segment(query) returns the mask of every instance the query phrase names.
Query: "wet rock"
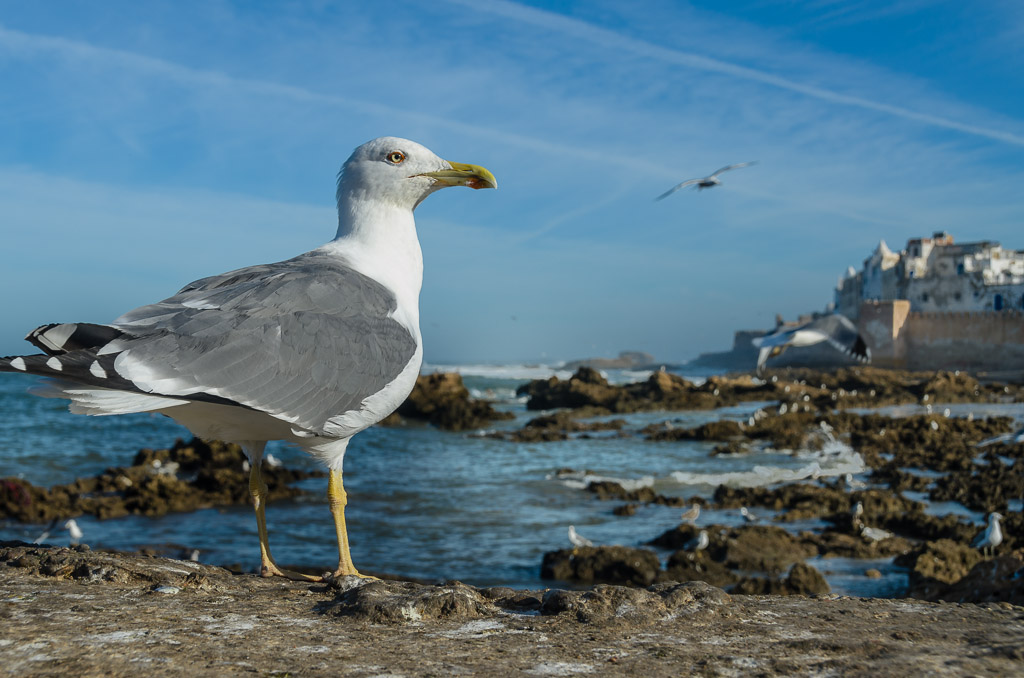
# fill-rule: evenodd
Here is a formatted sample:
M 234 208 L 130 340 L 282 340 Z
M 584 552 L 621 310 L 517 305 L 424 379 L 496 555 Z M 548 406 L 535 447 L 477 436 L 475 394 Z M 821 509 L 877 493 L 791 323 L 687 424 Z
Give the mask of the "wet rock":
M 804 595 L 829 593 L 831 589 L 822 574 L 813 567 L 804 563 L 796 563 L 792 567 L 786 577 L 777 578 L 745 577 L 730 588 L 731 594 L 758 595 Z
M 964 544 L 947 539 L 940 539 L 922 544 L 915 548 L 909 553 L 895 559 L 894 563 L 910 570 L 908 593 L 913 597 L 929 599 L 946 590 L 947 585 L 957 582 L 965 576 L 975 564 L 982 560 L 982 556 L 974 549 Z
M 817 549 L 819 555 L 824 558 L 848 558 L 871 559 L 889 558 L 907 553 L 913 548 L 912 542 L 902 537 L 896 536 L 876 541 L 864 538 L 857 534 L 852 534 L 827 530 L 819 534 L 808 532 L 801 533 L 800 538 L 806 543 Z
M 405 418 L 426 421 L 444 430 L 457 431 L 473 430 L 484 427 L 492 421 L 514 418 L 514 414 L 496 411 L 491 404 L 485 401 L 471 399 L 460 375 L 456 373 L 436 373 L 427 375 L 420 375 L 410 395 L 396 411 L 399 416 Z M 395 425 L 399 420 L 390 418 L 381 423 L 385 425 Z
M 721 421 L 710 422 L 694 428 L 668 428 L 657 425 L 648 426 L 641 431 L 647 439 L 655 441 L 678 440 L 726 440 L 743 434 L 743 430 L 737 422 L 730 420 L 719 420 Z
M 636 514 L 637 510 L 637 504 L 632 503 L 628 503 L 617 507 L 612 510 L 613 515 L 624 517 L 632 516 Z
M 504 431 L 489 433 L 488 437 L 506 440 L 514 442 L 545 442 L 565 440 L 569 438 L 570 434 L 577 435 L 593 432 L 620 431 L 625 425 L 625 420 L 621 419 L 587 422 L 580 421 L 576 412 L 562 410 L 558 412 L 533 419 L 527 422 L 522 429 L 515 431 Z
M 1024 459 L 1017 459 L 1008 465 L 1002 456 L 994 451 L 988 451 L 981 463 L 972 463 L 965 469 L 950 472 L 936 480 L 928 496 L 934 501 L 956 501 L 974 510 L 987 513 L 994 511 L 1008 513 L 1008 501 L 1024 497 Z
M 0 516 L 24 522 L 40 523 L 87 514 L 103 519 L 132 515 L 158 516 L 173 512 L 184 512 L 216 506 L 250 503 L 249 472 L 243 467 L 247 459 L 238 445 L 194 439 L 186 443 L 180 439 L 169 449 L 158 450 L 144 449 L 137 453 L 132 466 L 110 468 L 94 478 L 81 478 L 71 483 L 46 489 L 35 487 L 25 481 L 11 478 L 0 480 Z M 270 502 L 296 496 L 303 492 L 291 485 L 310 477 L 323 477 L 326 473 L 300 471 L 264 463 L 262 474 L 268 488 Z
M 586 583 L 603 582 L 635 586 L 649 586 L 657 580 L 660 569 L 659 559 L 653 551 L 619 546 L 601 546 L 597 547 L 582 547 L 575 549 L 564 549 L 544 554 L 541 570 L 541 578 Z
M 679 376 L 665 372 L 655 372 L 647 381 L 619 386 L 610 385 L 600 373 L 590 368 L 581 368 L 569 379 L 564 381 L 554 377 L 544 380 L 535 380 L 519 388 L 517 394 L 528 396 L 527 408 L 533 410 L 561 408 L 592 408 L 591 412 L 621 413 L 661 409 L 709 409 L 723 405 L 723 400 L 713 394 L 696 389 L 693 384 Z
M 601 500 L 620 500 L 634 502 L 649 503 L 655 500 L 657 494 L 651 487 L 643 487 L 632 490 L 627 490 L 619 483 L 612 481 L 591 481 L 587 486 L 586 490 Z
M 735 574 L 723 563 L 713 560 L 706 550 L 694 552 L 683 550 L 678 550 L 671 555 L 661 576 L 662 581 L 702 581 L 714 586 L 725 588 L 738 581 L 739 577 Z
M 946 587 L 932 586 L 928 593 L 927 599 L 964 603 L 1002 602 L 1020 606 L 1024 604 L 1024 550 L 1019 550 L 1008 554 L 976 563 L 964 577 Z
M 714 613 L 730 603 L 730 597 L 720 589 L 701 582 L 694 581 L 685 583 L 669 582 L 654 585 L 644 589 L 632 589 L 613 586 L 599 585 L 587 592 L 575 591 L 551 590 L 546 593 L 541 610 L 542 615 L 568 615 L 583 623 L 595 625 L 613 624 L 634 627 L 643 627 L 679 614 Z
M 800 562 L 815 554 L 814 550 L 780 527 L 772 526 L 751 525 L 733 529 L 729 533 L 719 560 L 732 569 L 739 570 L 754 570 L 772 573 L 784 571 L 787 567 L 796 562 Z M 719 555 L 716 548 L 711 555 Z M 714 547 L 715 540 L 712 540 L 712 548 Z
M 932 483 L 932 479 L 903 471 L 899 467 L 895 462 L 883 463 L 872 471 L 870 475 L 870 483 L 886 485 L 892 490 L 898 492 L 912 491 L 917 492 L 928 491 Z
M 618 500 L 675 507 L 682 507 L 692 503 L 705 504 L 706 501 L 698 497 L 693 498 L 689 502 L 681 497 L 672 497 L 659 494 L 649 487 L 641 487 L 634 490 L 627 490 L 619 483 L 612 481 L 591 481 L 587 487 L 587 491 L 593 493 L 599 500 Z
M 807 544 L 780 527 L 765 525 L 745 525 L 732 528 L 716 525 L 701 528 L 691 525 L 684 524 L 667 531 L 649 543 L 666 548 L 681 549 L 705 529 L 709 536 L 709 545 L 705 551 L 711 559 L 733 570 L 749 570 L 776 573 L 785 571 L 791 565 L 817 554 L 817 548 Z
M 360 580 L 356 577 L 347 577 L 333 584 L 340 589 L 334 601 L 321 606 L 320 610 L 326 614 L 341 617 L 353 617 L 374 623 L 397 624 L 430 620 L 450 620 L 471 619 L 495 614 L 499 609 L 476 589 L 459 582 L 450 582 L 429 586 L 403 581 Z

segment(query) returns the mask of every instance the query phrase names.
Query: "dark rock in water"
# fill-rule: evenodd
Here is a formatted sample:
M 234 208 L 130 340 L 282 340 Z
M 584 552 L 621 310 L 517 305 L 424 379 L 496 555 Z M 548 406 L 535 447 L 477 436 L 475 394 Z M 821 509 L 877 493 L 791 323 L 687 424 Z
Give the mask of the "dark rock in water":
M 891 491 L 902 492 L 908 491 L 921 492 L 928 491 L 932 483 L 932 479 L 903 471 L 896 462 L 888 462 L 874 469 L 870 475 L 871 484 L 883 484 L 888 486 Z
M 243 467 L 247 459 L 239 446 L 215 441 L 208 443 L 194 438 L 188 443 L 178 440 L 169 450 L 140 450 L 131 467 L 114 467 L 93 478 L 81 478 L 67 485 L 58 485 L 49 489 L 37 488 L 22 480 L 10 478 L 0 480 L 0 516 L 24 522 L 44 522 L 87 514 L 103 519 L 132 515 L 158 516 L 173 512 L 184 512 L 215 506 L 250 503 L 249 472 Z M 310 477 L 323 477 L 326 473 L 300 471 L 264 464 L 262 474 L 268 488 L 270 502 L 302 494 L 291 484 Z
M 595 370 L 585 367 L 579 369 L 570 379 L 563 381 L 556 377 L 535 380 L 517 389 L 517 394 L 529 396 L 527 407 L 532 410 L 560 408 L 591 408 L 609 413 L 621 413 L 659 409 L 708 409 L 723 405 L 722 400 L 711 393 L 701 391 L 680 376 L 664 372 L 655 372 L 647 381 L 613 387 Z
M 728 567 L 738 570 L 753 570 L 767 572 L 782 572 L 793 563 L 800 562 L 816 554 L 816 550 L 803 543 L 782 528 L 774 526 L 751 525 L 734 529 L 730 531 L 721 550 L 715 548 L 716 540 L 712 538 L 712 556 L 720 555 L 720 560 Z
M 859 533 L 851 534 L 831 530 L 827 530 L 819 534 L 804 532 L 799 537 L 806 543 L 816 548 L 819 555 L 825 558 L 847 558 L 874 559 L 889 558 L 907 553 L 913 548 L 913 544 L 908 540 L 902 537 L 894 536 L 876 541 L 861 537 Z
M 321 611 L 334 616 L 353 617 L 376 623 L 405 623 L 429 620 L 468 619 L 494 615 L 499 609 L 477 590 L 459 582 L 451 582 L 430 586 L 398 581 L 367 581 L 353 576 L 331 583 L 340 590 L 334 601 L 319 606 Z
M 910 570 L 908 594 L 914 597 L 929 599 L 942 593 L 948 586 L 962 579 L 983 558 L 978 551 L 965 544 L 946 539 L 941 539 L 921 544 L 909 553 L 895 559 L 894 563 Z
M 597 547 L 581 547 L 574 549 L 564 549 L 544 554 L 541 570 L 541 578 L 585 583 L 604 582 L 636 586 L 649 586 L 657 580 L 660 569 L 659 559 L 653 551 L 619 546 L 601 546 Z
M 612 481 L 591 481 L 586 488 L 588 492 L 594 493 L 599 500 L 621 500 L 630 502 L 649 503 L 674 507 L 681 507 L 689 504 L 683 497 L 670 497 L 656 493 L 651 487 L 641 487 L 634 490 L 627 490 L 619 483 Z M 691 502 L 702 504 L 707 503 L 701 498 L 693 498 Z
M 612 510 L 613 515 L 624 517 L 632 516 L 636 514 L 637 510 L 637 504 L 632 503 L 628 503 L 617 507 Z
M 738 581 L 739 577 L 735 574 L 724 564 L 712 559 L 709 553 L 705 550 L 694 552 L 679 550 L 670 556 L 662 576 L 663 581 L 702 581 L 714 586 L 725 588 Z
M 657 494 L 651 487 L 643 487 L 633 490 L 627 490 L 619 483 L 612 481 L 591 481 L 587 486 L 586 490 L 591 493 L 601 500 L 622 500 L 635 502 L 650 503 L 656 498 Z
M 804 595 L 829 593 L 831 589 L 823 576 L 818 570 L 804 563 L 798 563 L 793 565 L 787 576 L 780 578 L 745 577 L 730 588 L 731 594 L 756 595 Z
M 745 525 L 728 529 L 718 524 L 705 527 L 709 537 L 709 544 L 706 551 L 710 559 L 732 570 L 750 570 L 776 573 L 785 571 L 789 566 L 817 554 L 817 549 L 792 535 L 781 527 L 765 525 Z M 698 535 L 702 528 L 687 524 L 683 524 L 667 531 L 649 543 L 666 548 L 681 549 Z
M 966 468 L 950 472 L 935 480 L 934 488 L 929 492 L 929 498 L 935 501 L 956 501 L 974 510 L 988 513 L 994 511 L 1008 513 L 1008 501 L 1024 497 L 1024 459 L 1018 457 L 1012 464 L 1005 463 L 1002 457 L 1008 450 L 1004 448 L 997 452 L 990 450 L 984 456 L 983 463 L 972 463 Z M 1024 447 L 1020 444 L 1014 447 Z
M 1004 602 L 1019 606 L 1024 605 L 1024 550 L 1018 550 L 1012 553 L 976 563 L 967 574 L 955 582 L 944 587 L 934 584 L 929 587 L 925 597 L 929 600 L 938 600 L 963 603 Z
M 625 420 L 617 419 L 606 421 L 584 422 L 579 421 L 578 411 L 562 411 L 536 418 L 527 422 L 523 428 L 517 431 L 504 431 L 489 433 L 488 437 L 516 442 L 545 442 L 567 440 L 570 434 L 582 434 L 591 432 L 620 431 L 625 425 Z
M 641 431 L 650 440 L 658 441 L 673 440 L 712 440 L 723 441 L 738 436 L 743 435 L 744 431 L 737 422 L 730 420 L 721 420 L 704 424 L 697 427 L 688 429 L 682 428 L 667 428 L 656 425 L 649 426 Z
M 498 412 L 489 402 L 471 399 L 460 375 L 456 373 L 435 373 L 427 375 L 420 375 L 410 395 L 397 410 L 399 417 L 426 421 L 444 430 L 457 431 L 471 430 L 485 427 L 489 422 L 514 418 L 512 413 Z M 380 423 L 384 425 L 395 425 L 401 421 L 392 416 Z

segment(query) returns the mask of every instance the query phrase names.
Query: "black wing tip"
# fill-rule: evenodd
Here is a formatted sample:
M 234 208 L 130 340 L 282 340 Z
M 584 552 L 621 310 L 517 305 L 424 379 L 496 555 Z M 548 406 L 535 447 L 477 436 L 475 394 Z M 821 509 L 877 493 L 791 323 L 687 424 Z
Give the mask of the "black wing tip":
M 858 335 L 857 339 L 850 351 L 851 354 L 859 360 L 863 362 L 870 362 L 870 350 L 861 336 Z

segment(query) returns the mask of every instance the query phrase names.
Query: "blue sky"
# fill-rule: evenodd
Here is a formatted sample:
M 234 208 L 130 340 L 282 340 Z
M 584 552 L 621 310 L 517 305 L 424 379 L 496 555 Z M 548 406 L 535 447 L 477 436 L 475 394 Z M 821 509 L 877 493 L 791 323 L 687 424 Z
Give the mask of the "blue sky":
M 770 327 L 777 312 L 789 317 L 825 306 L 838 275 L 867 256 L 880 238 L 899 249 L 908 238 L 946 229 L 963 240 L 990 239 L 1024 250 L 1024 7 L 1015 1 L 978 3 L 918 0 L 701 3 L 527 2 L 440 0 L 436 2 L 24 2 L 0 1 L 0 285 L 5 299 L 0 328 L 0 355 L 25 352 L 24 333 L 42 323 L 60 321 L 108 321 L 132 307 L 163 298 L 197 277 L 296 255 L 334 236 L 334 174 L 354 147 L 381 134 L 414 138 L 447 159 L 486 165 L 499 179 L 499 191 L 448 190 L 433 196 L 416 210 L 426 269 L 420 308 L 427 360 L 435 362 L 557 360 L 643 349 L 668 362 L 727 347 L 736 328 Z M 749 159 L 759 164 L 723 175 L 723 187 L 652 200 L 674 183 Z

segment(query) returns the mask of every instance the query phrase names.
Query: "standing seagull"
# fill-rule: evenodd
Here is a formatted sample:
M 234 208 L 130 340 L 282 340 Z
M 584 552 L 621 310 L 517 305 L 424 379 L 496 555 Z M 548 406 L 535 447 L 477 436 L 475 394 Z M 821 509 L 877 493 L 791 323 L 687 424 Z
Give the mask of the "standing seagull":
M 990 557 L 993 553 L 995 548 L 1002 542 L 1003 537 L 1001 527 L 999 522 L 1003 517 L 999 512 L 992 512 L 989 516 L 988 523 L 986 529 L 973 540 L 971 546 L 977 548 L 982 549 L 983 554 L 987 552 Z
M 841 314 L 832 314 L 816 318 L 806 323 L 793 327 L 777 327 L 772 333 L 752 339 L 752 344 L 760 349 L 756 369 L 758 375 L 762 374 L 767 359 L 781 354 L 790 346 L 804 347 L 827 341 L 837 349 L 863 362 L 870 362 L 870 350 L 852 322 Z
M 265 446 L 269 440 L 284 440 L 302 447 L 329 467 L 328 496 L 338 538 L 339 564 L 332 576 L 359 575 L 351 560 L 344 514 L 347 499 L 342 482 L 343 459 L 350 437 L 388 416 L 409 395 L 423 362 L 418 304 L 422 278 L 422 257 L 412 211 L 430 194 L 446 186 L 497 187 L 493 175 L 483 167 L 447 162 L 416 142 L 385 136 L 358 147 L 342 167 L 337 183 L 338 230 L 334 241 L 283 262 L 249 267 L 195 281 L 168 299 L 132 310 L 108 325 L 74 323 L 45 325 L 26 337 L 46 354 L 0 358 L 0 370 L 25 372 L 53 378 L 44 395 L 71 399 L 71 412 L 98 415 L 153 411 L 170 416 L 200 437 L 240 443 L 250 461 L 250 492 L 253 497 L 260 542 L 262 575 L 314 580 L 320 579 L 281 570 L 270 555 L 265 518 L 267 488 L 259 472 Z
M 592 541 L 578 534 L 572 524 L 568 528 L 568 537 L 574 548 L 587 547 L 593 547 L 594 545 Z
M 702 178 L 691 179 L 678 184 L 656 198 L 656 200 L 661 200 L 669 196 L 675 192 L 687 186 L 695 185 L 698 191 L 720 185 L 721 181 L 717 176 L 725 172 L 755 164 L 758 161 L 752 161 L 729 165 L 719 169 L 710 175 Z
M 701 506 L 698 504 L 693 504 L 690 508 L 683 512 L 681 516 L 681 523 L 695 525 L 701 513 Z

